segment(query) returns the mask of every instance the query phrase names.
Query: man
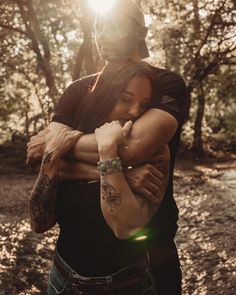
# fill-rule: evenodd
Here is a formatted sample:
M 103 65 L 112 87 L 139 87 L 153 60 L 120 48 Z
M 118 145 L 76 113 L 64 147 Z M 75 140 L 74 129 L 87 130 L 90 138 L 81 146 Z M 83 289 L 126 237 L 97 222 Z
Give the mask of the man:
M 175 157 L 180 137 L 181 127 L 184 121 L 184 110 L 186 102 L 186 89 L 183 80 L 177 75 L 167 70 L 154 68 L 155 72 L 154 94 L 155 100 L 150 109 L 140 118 L 135 122 L 126 147 L 120 150 L 120 156 L 125 163 L 135 166 L 144 163 L 160 148 L 167 142 L 169 146 L 171 159 L 168 186 L 158 212 L 148 226 L 150 235 L 149 244 L 149 249 L 152 271 L 155 277 L 158 294 L 169 295 L 181 294 L 181 271 L 177 251 L 175 246 L 174 239 L 177 230 L 178 210 L 173 197 L 173 173 Z M 145 41 L 147 30 L 145 26 L 144 17 L 139 7 L 131 0 L 120 0 L 114 5 L 113 10 L 109 15 L 98 15 L 95 22 L 96 42 L 100 56 L 107 62 L 117 58 L 128 57 L 139 60 L 148 56 L 148 52 Z M 81 96 L 85 94 L 89 87 L 93 84 L 95 75 L 74 82 L 66 89 L 59 102 L 53 121 L 75 127 L 73 120 Z M 94 133 L 80 137 L 73 150 L 74 159 L 87 163 L 84 170 L 87 178 L 93 179 L 93 168 L 98 159 L 97 147 Z M 73 166 L 73 174 L 68 177 L 76 177 L 77 169 L 82 169 L 80 165 L 64 163 L 64 170 L 70 170 Z M 148 197 L 153 198 L 154 190 L 149 186 L 142 188 Z M 29 147 L 29 159 L 31 150 L 32 143 Z M 133 109 L 134 118 L 137 110 Z

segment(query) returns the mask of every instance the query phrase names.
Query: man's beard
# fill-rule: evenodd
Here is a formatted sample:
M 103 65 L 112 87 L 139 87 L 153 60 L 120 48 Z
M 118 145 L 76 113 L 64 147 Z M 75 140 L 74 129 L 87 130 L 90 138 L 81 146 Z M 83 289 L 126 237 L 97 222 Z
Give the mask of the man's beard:
M 101 58 L 106 61 L 111 61 L 115 59 L 124 58 L 129 58 L 133 56 L 134 48 L 133 44 L 131 45 L 132 42 L 129 42 L 130 46 L 126 46 L 125 48 L 120 48 L 120 49 L 116 47 L 116 49 L 114 46 L 114 50 L 110 48 L 108 49 L 110 50 L 102 50 L 103 46 L 97 46 L 98 51 Z M 126 44 L 128 43 L 126 40 Z

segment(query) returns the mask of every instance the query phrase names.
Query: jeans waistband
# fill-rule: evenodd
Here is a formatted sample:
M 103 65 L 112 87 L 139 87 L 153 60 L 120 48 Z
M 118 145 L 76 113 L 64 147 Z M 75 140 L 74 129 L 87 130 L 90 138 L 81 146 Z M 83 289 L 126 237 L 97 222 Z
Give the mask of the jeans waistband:
M 82 276 L 72 269 L 62 258 L 55 250 L 54 259 L 54 264 L 57 269 L 64 278 L 68 280 L 71 284 L 76 285 L 82 285 L 87 286 L 103 284 L 112 283 L 114 284 L 114 287 L 120 288 L 121 285 L 130 284 L 137 282 L 145 271 L 149 268 L 149 257 L 148 255 L 141 260 L 133 264 L 127 266 L 123 268 L 116 272 L 106 276 L 90 277 L 86 277 Z

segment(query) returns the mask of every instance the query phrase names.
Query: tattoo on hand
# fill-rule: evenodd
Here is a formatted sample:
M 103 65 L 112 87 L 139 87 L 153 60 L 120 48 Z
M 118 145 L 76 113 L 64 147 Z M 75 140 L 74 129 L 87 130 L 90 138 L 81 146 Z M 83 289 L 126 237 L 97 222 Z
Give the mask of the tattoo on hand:
M 42 174 L 46 173 L 44 172 L 46 167 L 51 163 L 52 155 L 52 153 L 46 152 L 45 152 L 42 159 L 41 170 Z
M 154 204 L 145 197 L 143 195 L 139 194 L 135 194 L 136 199 L 138 202 L 141 209 L 143 209 L 146 205 L 148 208 L 148 210 L 150 217 L 156 209 L 157 204 L 155 207 Z
M 107 202 L 110 208 L 110 212 L 113 213 L 116 208 L 121 204 L 121 194 L 117 192 L 116 191 L 114 187 L 107 181 L 107 177 L 105 176 L 103 177 L 102 178 L 102 199 L 106 202 Z
M 47 164 L 49 164 L 51 162 L 52 154 L 53 153 L 45 152 L 43 156 L 43 157 L 42 161 L 44 165 Z

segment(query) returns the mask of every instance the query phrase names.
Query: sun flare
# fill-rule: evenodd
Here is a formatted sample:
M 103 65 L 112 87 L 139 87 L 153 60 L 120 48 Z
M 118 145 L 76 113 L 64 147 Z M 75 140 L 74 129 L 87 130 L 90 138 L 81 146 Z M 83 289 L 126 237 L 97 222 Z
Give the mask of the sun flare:
M 96 13 L 103 14 L 108 13 L 113 6 L 116 0 L 88 0 L 89 5 L 94 12 Z

